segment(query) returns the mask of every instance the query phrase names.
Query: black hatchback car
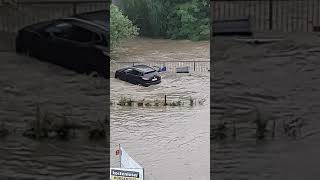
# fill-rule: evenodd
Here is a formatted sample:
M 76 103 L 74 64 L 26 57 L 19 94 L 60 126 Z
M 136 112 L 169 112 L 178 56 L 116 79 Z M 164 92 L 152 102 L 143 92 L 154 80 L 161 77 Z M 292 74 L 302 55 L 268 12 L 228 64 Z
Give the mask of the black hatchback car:
M 20 30 L 16 38 L 16 49 L 17 53 L 23 53 L 37 58 L 41 60 L 47 61 L 81 73 L 90 73 L 95 71 L 100 76 L 107 78 L 109 77 L 109 65 L 110 61 L 109 50 L 109 33 L 107 12 L 95 12 L 72 17 L 43 22 L 28 26 Z
M 157 84 L 161 83 L 161 77 L 157 71 L 153 68 L 145 65 L 135 65 L 137 66 L 128 67 L 117 70 L 115 74 L 115 78 L 121 79 L 121 80 L 129 82 L 133 84 L 145 86 L 148 86 Z

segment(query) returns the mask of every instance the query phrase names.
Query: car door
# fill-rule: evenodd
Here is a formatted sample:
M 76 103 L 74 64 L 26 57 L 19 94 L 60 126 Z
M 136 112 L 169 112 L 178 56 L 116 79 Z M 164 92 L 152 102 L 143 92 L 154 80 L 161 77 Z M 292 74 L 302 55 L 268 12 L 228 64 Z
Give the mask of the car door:
M 119 79 L 129 82 L 133 81 L 131 79 L 131 73 L 133 69 L 131 68 L 126 69 L 124 70 L 122 75 L 118 77 L 121 78 Z
M 42 35 L 41 41 L 38 42 L 38 45 L 39 53 L 41 53 L 41 58 L 53 63 L 58 64 L 59 56 L 59 51 L 58 46 L 59 48 L 58 42 L 54 37 L 54 35 L 57 35 L 61 33 L 64 33 L 66 27 L 67 29 L 69 24 L 65 24 L 64 22 L 55 21 L 51 23 L 46 27 L 45 27 L 41 33 Z
M 104 34 L 94 32 L 93 31 L 94 35 L 92 46 L 93 52 L 92 57 L 89 62 L 90 63 L 89 66 L 93 68 L 92 69 L 96 70 L 98 73 L 104 77 L 109 77 L 109 73 L 110 73 L 109 69 L 110 65 L 110 56 L 109 52 L 108 43 L 106 39 Z
M 88 61 L 90 58 L 90 54 L 92 55 L 92 48 L 93 33 L 90 31 L 76 24 L 68 23 L 70 25 L 69 28 L 64 28 L 64 31 L 57 33 L 53 33 L 51 41 L 54 45 L 54 49 L 55 51 L 58 64 L 65 66 L 65 67 L 73 69 L 80 72 L 88 72 Z
M 128 74 L 128 78 L 129 78 L 131 83 L 136 84 L 140 84 L 141 74 L 140 72 L 134 69 L 129 73 Z

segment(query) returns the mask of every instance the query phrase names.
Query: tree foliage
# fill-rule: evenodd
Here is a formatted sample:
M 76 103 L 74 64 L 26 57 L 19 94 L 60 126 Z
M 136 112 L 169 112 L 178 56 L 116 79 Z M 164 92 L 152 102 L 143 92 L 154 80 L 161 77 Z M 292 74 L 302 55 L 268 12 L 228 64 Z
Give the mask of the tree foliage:
M 110 10 L 110 31 L 111 41 L 110 43 L 112 47 L 114 47 L 118 45 L 122 41 L 128 39 L 133 38 L 138 35 L 138 31 L 139 29 L 133 24 L 131 20 L 129 20 L 127 16 L 123 15 L 122 11 L 116 6 L 112 4 L 111 3 Z
M 210 22 L 209 17 L 210 13 L 209 8 L 209 1 L 205 0 L 134 0 L 122 0 L 122 4 L 121 6 L 125 14 L 141 29 L 140 33 L 142 35 L 154 37 L 160 37 L 176 39 L 183 39 L 200 40 L 209 39 L 210 29 Z

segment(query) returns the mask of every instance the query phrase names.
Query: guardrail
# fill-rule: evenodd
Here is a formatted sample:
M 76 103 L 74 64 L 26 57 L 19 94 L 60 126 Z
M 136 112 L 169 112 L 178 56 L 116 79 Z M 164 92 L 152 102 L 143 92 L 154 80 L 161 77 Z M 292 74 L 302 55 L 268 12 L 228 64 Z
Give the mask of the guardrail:
M 28 25 L 42 21 L 59 18 L 71 16 L 76 14 L 89 12 L 103 10 L 108 10 L 109 6 L 108 1 L 104 0 L 83 0 L 85 1 L 78 0 L 74 1 L 68 0 L 66 1 L 62 0 L 50 1 L 52 0 L 44 1 L 37 1 L 19 1 L 15 3 L 3 3 L 0 7 L 0 31 L 9 32 L 17 32 L 21 28 Z
M 176 68 L 188 67 L 190 71 L 197 72 L 208 72 L 210 69 L 210 61 L 157 61 L 143 62 L 133 61 L 127 62 L 123 62 L 119 61 L 121 62 L 111 62 L 110 65 L 110 70 L 113 72 L 121 68 L 128 67 L 136 65 L 142 65 L 140 64 L 147 65 L 153 67 L 166 67 L 166 71 L 169 72 L 176 72 Z

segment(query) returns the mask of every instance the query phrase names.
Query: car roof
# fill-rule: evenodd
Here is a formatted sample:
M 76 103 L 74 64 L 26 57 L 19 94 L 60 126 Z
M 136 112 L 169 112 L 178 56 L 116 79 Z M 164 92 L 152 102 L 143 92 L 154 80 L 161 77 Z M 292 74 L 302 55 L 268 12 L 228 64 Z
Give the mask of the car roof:
M 108 10 L 102 10 L 98 11 L 90 12 L 79 14 L 78 14 L 72 17 L 76 18 L 92 22 L 108 28 L 109 26 L 109 21 L 110 17 L 109 12 Z
M 153 68 L 146 65 L 137 65 L 133 66 L 135 69 L 145 73 L 148 72 L 155 71 L 155 69 L 153 69 Z
M 99 19 L 99 20 L 108 22 L 109 20 L 109 11 L 107 10 L 100 10 L 98 11 L 88 12 L 75 15 L 74 16 L 74 17 L 78 17 L 79 18 L 92 20 L 96 19 L 95 20 Z
M 90 26 L 100 30 L 100 31 L 109 32 L 108 22 L 103 22 L 99 20 L 93 20 L 85 19 L 74 17 L 65 17 L 67 18 L 57 19 L 59 20 L 66 21 L 77 22 L 89 25 Z

